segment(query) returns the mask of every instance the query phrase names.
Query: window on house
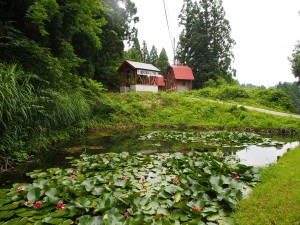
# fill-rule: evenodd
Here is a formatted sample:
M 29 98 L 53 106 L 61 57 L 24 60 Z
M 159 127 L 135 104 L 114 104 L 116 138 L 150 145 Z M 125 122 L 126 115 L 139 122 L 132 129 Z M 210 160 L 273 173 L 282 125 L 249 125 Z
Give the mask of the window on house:
M 186 84 L 184 80 L 182 84 L 184 87 Z

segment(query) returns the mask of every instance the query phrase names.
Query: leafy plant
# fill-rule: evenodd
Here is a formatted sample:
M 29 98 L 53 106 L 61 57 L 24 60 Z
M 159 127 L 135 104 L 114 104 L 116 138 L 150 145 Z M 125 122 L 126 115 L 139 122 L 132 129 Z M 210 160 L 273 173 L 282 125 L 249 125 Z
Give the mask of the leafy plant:
M 257 171 L 253 168 L 242 165 L 237 163 L 233 164 L 226 160 L 210 154 L 202 154 L 197 152 L 149 155 L 136 154 L 132 155 L 125 152 L 118 155 L 111 153 L 107 154 L 90 156 L 84 155 L 78 160 L 74 160 L 72 164 L 73 168 L 66 169 L 52 168 L 45 171 L 35 171 L 28 174 L 35 180 L 30 184 L 16 184 L 9 190 L 0 190 L 0 223 L 9 224 L 118 224 L 193 224 L 223 223 L 232 221 L 228 214 L 235 208 L 237 203 L 243 198 L 243 194 L 248 187 L 256 184 L 259 179 Z
M 257 134 L 244 132 L 239 132 L 217 131 L 204 132 L 182 131 L 157 131 L 155 132 L 151 132 L 141 137 L 142 140 L 150 140 L 154 142 L 161 141 L 167 141 L 171 142 L 175 141 L 184 143 L 193 142 L 198 142 L 204 145 L 213 146 L 244 146 L 256 144 L 262 144 L 270 146 L 274 146 L 282 143 L 276 142 L 269 138 L 264 138 Z

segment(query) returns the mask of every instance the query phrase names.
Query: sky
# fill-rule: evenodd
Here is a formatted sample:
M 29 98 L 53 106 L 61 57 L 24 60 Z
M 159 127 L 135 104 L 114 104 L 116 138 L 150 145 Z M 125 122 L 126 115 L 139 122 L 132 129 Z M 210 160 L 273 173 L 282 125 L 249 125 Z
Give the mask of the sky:
M 300 0 L 223 0 L 223 4 L 226 15 L 226 19 L 229 20 L 232 30 L 231 36 L 237 42 L 233 49 L 234 57 L 233 67 L 237 70 L 236 79 L 242 84 L 246 84 L 250 83 L 258 86 L 263 85 L 267 87 L 273 86 L 281 82 L 292 82 L 296 80 L 291 71 L 291 66 L 288 59 L 291 55 L 295 45 L 300 38 Z M 178 24 L 178 18 L 182 5 L 183 0 L 165 0 L 172 39 L 170 37 L 165 16 L 163 0 L 132 0 L 136 5 L 140 22 L 136 25 L 139 33 L 138 37 L 141 43 L 146 40 L 149 52 L 154 44 L 157 48 L 159 53 L 163 47 L 166 49 L 171 65 L 173 62 L 173 54 L 171 42 L 174 37 L 177 44 L 181 28 Z

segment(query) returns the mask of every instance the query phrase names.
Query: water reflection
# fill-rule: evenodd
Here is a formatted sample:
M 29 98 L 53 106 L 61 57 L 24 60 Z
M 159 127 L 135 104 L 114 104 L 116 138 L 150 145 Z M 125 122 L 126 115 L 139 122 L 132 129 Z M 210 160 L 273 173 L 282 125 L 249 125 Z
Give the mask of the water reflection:
M 292 149 L 296 147 L 300 144 L 300 142 L 296 141 L 297 142 L 292 142 L 284 144 L 280 149 L 279 149 L 275 147 L 265 147 L 253 145 L 249 146 L 244 149 L 237 152 L 236 153 L 236 154 L 241 161 L 241 163 L 246 165 L 253 166 L 265 166 L 269 164 L 274 163 L 276 162 L 278 157 L 283 155 L 284 154 L 290 149 Z

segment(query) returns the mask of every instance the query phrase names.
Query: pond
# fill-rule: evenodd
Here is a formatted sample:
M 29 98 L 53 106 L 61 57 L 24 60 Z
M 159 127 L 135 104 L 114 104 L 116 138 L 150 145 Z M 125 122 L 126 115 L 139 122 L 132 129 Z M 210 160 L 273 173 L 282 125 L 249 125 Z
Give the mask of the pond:
M 134 153 L 139 152 L 146 154 L 173 152 L 198 151 L 203 152 L 217 152 L 226 156 L 237 156 L 244 165 L 262 166 L 276 162 L 278 156 L 282 156 L 286 151 L 295 147 L 300 144 L 297 138 L 291 139 L 280 138 L 280 141 L 275 141 L 279 138 L 272 139 L 268 137 L 262 137 L 258 135 L 252 134 L 233 132 L 206 132 L 192 131 L 150 130 L 138 129 L 136 130 L 108 130 L 91 133 L 73 139 L 65 143 L 58 144 L 45 153 L 41 153 L 38 158 L 0 175 L 0 188 L 9 187 L 14 183 L 19 182 L 31 182 L 32 180 L 25 173 L 38 169 L 44 169 L 58 167 L 65 168 L 70 166 L 69 162 L 71 158 L 79 158 L 82 153 L 91 154 L 97 154 L 111 152 L 119 153 L 124 152 Z

